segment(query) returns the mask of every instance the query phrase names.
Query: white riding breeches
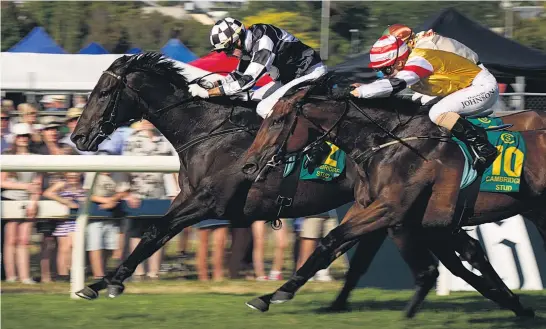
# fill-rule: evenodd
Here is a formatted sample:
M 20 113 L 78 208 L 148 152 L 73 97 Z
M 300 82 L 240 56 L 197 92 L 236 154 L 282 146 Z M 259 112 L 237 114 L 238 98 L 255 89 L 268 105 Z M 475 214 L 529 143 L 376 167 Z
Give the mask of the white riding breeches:
M 272 94 L 273 92 L 277 90 L 283 86 L 282 82 L 278 81 L 272 81 L 251 93 L 251 100 L 256 101 L 260 101 Z
M 480 72 L 476 76 L 469 87 L 457 91 L 445 97 L 437 103 L 433 105 L 429 112 L 429 117 L 433 122 L 437 122 L 438 117 L 443 113 L 452 112 L 458 113 L 462 116 L 467 116 L 481 113 L 489 109 L 497 102 L 499 95 L 499 91 L 497 82 L 495 78 L 488 70 L 485 69 Z
M 327 68 L 323 63 L 319 63 L 309 68 L 305 75 L 295 79 L 282 86 L 276 90 L 271 94 L 265 97 L 257 106 L 257 112 L 261 117 L 265 119 L 271 112 L 274 106 L 281 97 L 289 90 L 293 87 L 305 81 L 314 80 L 319 78 L 327 73 Z M 271 84 L 273 85 L 275 85 L 271 82 L 255 92 L 255 94 Z

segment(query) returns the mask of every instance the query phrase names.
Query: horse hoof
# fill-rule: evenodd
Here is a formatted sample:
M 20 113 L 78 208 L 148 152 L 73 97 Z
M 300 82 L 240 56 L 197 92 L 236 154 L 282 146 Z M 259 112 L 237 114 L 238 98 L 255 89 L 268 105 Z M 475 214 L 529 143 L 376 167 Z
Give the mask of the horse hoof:
M 268 312 L 270 303 L 263 299 L 263 297 L 259 297 L 245 303 L 249 308 L 260 311 L 261 312 Z
M 294 298 L 294 293 L 286 292 L 278 290 L 273 295 L 271 299 L 271 303 L 274 304 L 280 304 L 288 301 Z
M 86 287 L 81 290 L 76 292 L 75 294 L 79 297 L 83 299 L 89 300 L 93 300 L 98 298 L 99 297 L 99 293 L 91 288 L 86 286 Z
M 519 317 L 523 317 L 534 318 L 535 316 L 535 311 L 531 308 L 523 308 L 523 309 L 515 314 Z
M 111 298 L 115 298 L 122 294 L 124 290 L 124 285 L 122 284 L 111 284 L 107 286 L 108 292 L 108 297 Z
M 416 307 L 408 307 L 404 312 L 404 314 L 405 318 L 409 319 L 414 318 L 418 310 L 418 308 Z

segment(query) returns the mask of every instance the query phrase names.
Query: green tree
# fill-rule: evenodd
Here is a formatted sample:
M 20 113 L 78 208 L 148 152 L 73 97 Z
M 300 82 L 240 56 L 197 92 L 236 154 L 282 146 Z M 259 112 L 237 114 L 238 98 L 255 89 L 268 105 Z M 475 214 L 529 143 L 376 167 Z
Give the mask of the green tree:
M 546 52 L 546 17 L 533 18 L 535 19 L 520 20 L 516 25 L 514 32 L 514 39 L 519 42 L 527 46 Z
M 271 24 L 288 31 L 307 45 L 316 49 L 320 46 L 317 34 L 319 27 L 313 18 L 302 15 L 296 12 L 288 11 L 277 11 L 273 9 L 267 9 L 258 12 L 252 16 L 243 17 L 243 23 L 248 26 L 259 23 Z
M 34 28 L 36 24 L 20 10 L 15 2 L 4 2 L 1 3 L 1 50 L 4 52 L 16 44 L 27 34 Z
M 312 13 L 308 16 L 300 12 L 288 11 L 282 11 L 269 8 L 257 12 L 253 15 L 242 18 L 243 23 L 248 26 L 258 23 L 262 23 L 271 24 L 283 29 L 294 35 L 304 43 L 313 48 L 318 50 L 320 46 L 320 19 L 310 15 L 314 14 L 316 16 L 316 11 L 308 7 L 306 12 Z M 329 57 L 326 64 L 333 65 L 343 60 L 349 49 L 349 43 L 343 38 L 338 35 L 333 31 L 329 32 Z
M 2 2 L 1 7 L 1 39 L 2 37 L 1 45 L 2 52 L 8 49 L 17 43 L 20 39 L 22 35 L 22 28 L 21 24 L 18 19 L 19 14 L 17 9 L 14 3 L 10 2 Z

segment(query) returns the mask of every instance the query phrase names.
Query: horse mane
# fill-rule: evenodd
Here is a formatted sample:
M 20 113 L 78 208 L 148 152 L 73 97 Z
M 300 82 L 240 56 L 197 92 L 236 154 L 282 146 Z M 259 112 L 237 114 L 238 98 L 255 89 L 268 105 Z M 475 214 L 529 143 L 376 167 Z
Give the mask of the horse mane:
M 176 66 L 175 62 L 166 57 L 160 53 L 156 52 L 145 52 L 145 53 L 128 56 L 124 56 L 119 58 L 110 66 L 109 70 L 126 74 L 130 72 L 140 71 L 155 74 L 167 79 L 175 85 L 182 88 L 187 88 L 188 84 L 187 77 L 183 74 L 184 69 L 180 67 Z

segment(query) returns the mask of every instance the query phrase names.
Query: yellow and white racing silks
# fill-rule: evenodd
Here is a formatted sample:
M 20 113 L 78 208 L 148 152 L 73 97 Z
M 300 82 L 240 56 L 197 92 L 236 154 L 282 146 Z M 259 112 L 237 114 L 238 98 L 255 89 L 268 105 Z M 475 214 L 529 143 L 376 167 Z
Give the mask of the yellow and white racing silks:
M 462 43 L 451 38 L 442 36 L 430 30 L 417 33 L 412 41 L 408 44 L 411 49 L 415 48 L 439 50 L 456 54 L 471 61 L 475 64 L 479 65 L 479 56 L 471 49 Z
M 404 65 L 403 69 L 387 79 L 378 80 L 370 84 L 363 85 L 358 88 L 358 97 L 367 98 L 384 97 L 402 90 L 407 87 L 421 94 L 431 96 L 445 96 L 439 102 L 432 106 L 429 112 L 429 116 L 433 122 L 436 122 L 441 114 L 449 112 L 457 113 L 463 116 L 482 113 L 492 107 L 498 99 L 498 86 L 495 78 L 489 71 L 483 70 L 472 61 L 452 52 L 427 48 L 421 48 L 416 46 L 425 42 L 417 40 Z M 371 63 L 381 56 L 382 49 L 387 49 L 386 45 L 373 45 L 371 53 Z M 384 43 L 396 41 L 384 38 L 379 40 Z M 434 42 L 427 40 L 429 45 Z

